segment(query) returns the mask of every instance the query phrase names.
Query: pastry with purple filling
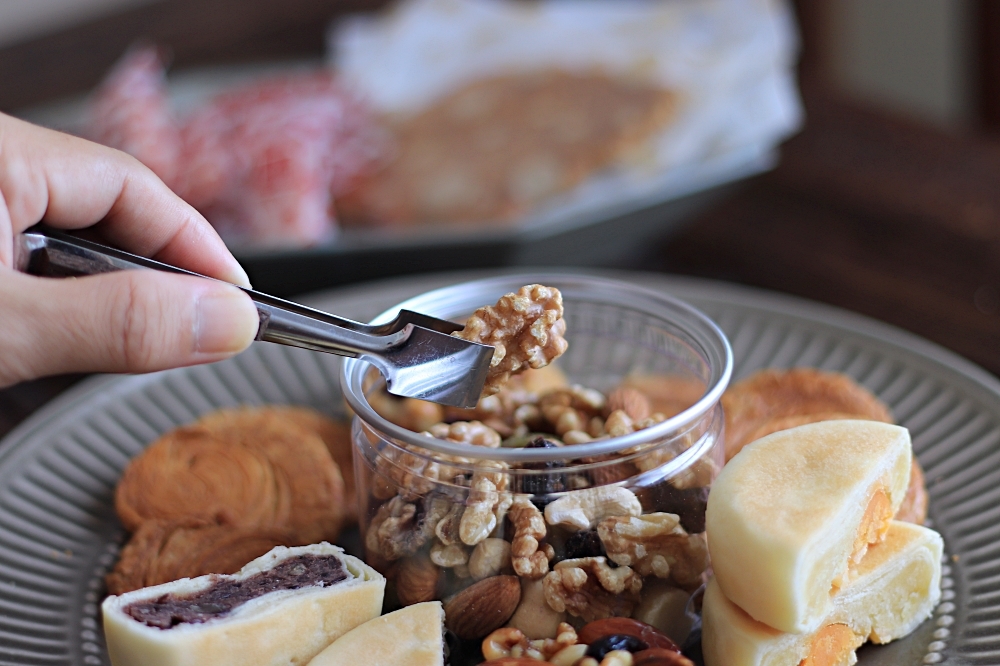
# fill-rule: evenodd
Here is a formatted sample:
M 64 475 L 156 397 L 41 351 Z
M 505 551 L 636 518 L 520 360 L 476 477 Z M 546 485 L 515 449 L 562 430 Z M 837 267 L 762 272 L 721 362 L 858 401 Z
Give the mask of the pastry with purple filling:
M 385 581 L 379 573 L 338 547 L 323 543 L 293 548 L 277 547 L 230 575 L 210 575 L 183 579 L 106 598 L 102 608 L 107 647 L 113 666 L 270 666 L 305 663 L 342 635 L 380 614 Z

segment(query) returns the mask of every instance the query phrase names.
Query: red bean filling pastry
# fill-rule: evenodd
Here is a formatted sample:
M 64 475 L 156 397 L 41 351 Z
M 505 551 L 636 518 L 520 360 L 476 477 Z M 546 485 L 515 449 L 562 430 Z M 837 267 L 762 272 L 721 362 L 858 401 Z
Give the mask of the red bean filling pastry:
M 208 587 L 194 594 L 182 596 L 171 593 L 152 599 L 131 604 L 123 610 L 134 619 L 151 627 L 166 629 L 185 623 L 201 623 L 225 615 L 246 602 L 272 592 L 298 589 L 315 586 L 324 587 L 336 584 L 348 578 L 341 559 L 334 556 L 301 555 L 284 560 L 273 568 L 241 580 L 226 579 L 221 577 Z

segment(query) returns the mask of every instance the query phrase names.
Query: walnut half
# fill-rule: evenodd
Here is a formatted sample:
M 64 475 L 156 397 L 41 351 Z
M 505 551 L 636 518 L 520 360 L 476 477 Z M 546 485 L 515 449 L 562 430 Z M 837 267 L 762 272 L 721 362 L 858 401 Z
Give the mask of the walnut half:
M 683 528 L 677 515 L 666 513 L 652 513 L 636 517 L 632 516 L 611 517 L 598 522 L 597 532 L 606 550 L 608 558 L 619 565 L 628 566 L 644 576 L 652 575 L 669 580 L 683 588 L 697 587 L 708 564 L 707 544 L 702 536 L 688 534 Z
M 587 557 L 560 561 L 543 579 L 543 587 L 546 603 L 556 612 L 567 612 L 588 622 L 614 616 L 628 617 L 639 600 L 639 594 L 642 588 L 642 578 L 628 566 L 611 568 L 604 557 Z
M 548 572 L 550 556 L 545 549 L 540 549 L 540 540 L 546 536 L 546 525 L 542 514 L 527 496 L 519 496 L 514 499 L 508 514 L 514 527 L 514 536 L 511 544 L 513 569 L 519 576 L 530 579 L 539 579 Z
M 482 396 L 496 394 L 512 375 L 528 369 L 544 367 L 563 354 L 567 348 L 562 298 L 558 289 L 535 284 L 525 286 L 515 293 L 509 293 L 500 298 L 496 305 L 479 308 L 467 321 L 464 329 L 453 334 L 459 338 L 495 347 Z
M 380 507 L 368 528 L 366 536 L 366 546 L 370 552 L 376 553 L 389 562 L 416 553 L 434 534 L 434 528 L 449 511 L 451 502 L 447 497 L 435 495 L 409 503 L 399 495 Z

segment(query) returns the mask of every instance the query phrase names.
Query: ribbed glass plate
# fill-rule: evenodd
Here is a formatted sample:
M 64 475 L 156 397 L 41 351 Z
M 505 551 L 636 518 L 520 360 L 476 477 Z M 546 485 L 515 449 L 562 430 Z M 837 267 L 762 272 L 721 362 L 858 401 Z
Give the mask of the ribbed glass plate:
M 240 357 L 214 365 L 132 377 L 105 377 L 89 380 L 44 408 L 0 443 L 0 665 L 108 664 L 98 614 L 104 575 L 115 561 L 122 534 L 112 507 L 113 489 L 126 462 L 161 433 L 216 408 L 240 404 L 289 403 L 310 405 L 333 414 L 341 409 L 337 358 L 260 343 Z M 933 616 L 910 637 L 885 647 L 865 647 L 858 653 L 862 665 L 1000 664 L 1000 383 L 993 376 L 937 346 L 893 328 L 842 311 L 794 299 L 719 283 L 621 272 L 609 275 L 669 292 L 703 309 L 721 325 L 733 344 L 737 379 L 761 367 L 810 366 L 847 373 L 887 401 L 900 423 L 909 428 L 929 485 L 931 521 L 945 537 L 944 600 Z M 466 274 L 397 280 L 335 292 L 312 300 L 313 304 L 350 318 L 365 319 L 414 294 L 484 274 Z

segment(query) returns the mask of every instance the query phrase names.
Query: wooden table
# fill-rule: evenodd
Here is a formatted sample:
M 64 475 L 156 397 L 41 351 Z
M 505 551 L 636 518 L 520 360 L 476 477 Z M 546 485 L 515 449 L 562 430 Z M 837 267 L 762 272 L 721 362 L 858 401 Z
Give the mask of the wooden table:
M 781 165 L 665 242 L 647 266 L 653 269 L 729 280 L 790 293 L 850 309 L 917 333 L 964 356 L 1000 375 L 1000 143 L 982 138 L 961 138 L 851 106 L 819 91 L 806 91 L 808 126 L 783 147 Z

